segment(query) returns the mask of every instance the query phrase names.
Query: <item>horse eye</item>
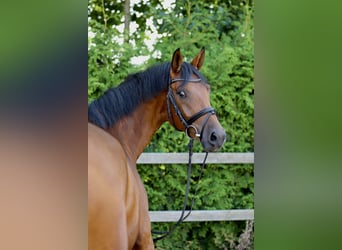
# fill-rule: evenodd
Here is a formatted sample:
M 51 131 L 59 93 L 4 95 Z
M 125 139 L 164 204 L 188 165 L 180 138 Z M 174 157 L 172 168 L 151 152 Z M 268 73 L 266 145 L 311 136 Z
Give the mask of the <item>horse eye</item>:
M 176 93 L 181 97 L 184 98 L 186 97 L 186 95 L 184 91 L 180 91 Z

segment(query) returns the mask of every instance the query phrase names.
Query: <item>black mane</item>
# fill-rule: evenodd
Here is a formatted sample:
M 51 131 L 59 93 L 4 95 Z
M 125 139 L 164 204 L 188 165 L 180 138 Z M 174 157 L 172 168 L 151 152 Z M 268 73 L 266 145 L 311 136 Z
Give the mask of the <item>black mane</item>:
M 142 102 L 147 101 L 158 95 L 158 94 L 167 89 L 170 79 L 170 63 L 166 63 L 148 68 L 147 70 L 130 75 L 118 86 L 108 90 L 96 100 L 93 101 L 88 107 L 88 121 L 102 128 L 107 128 L 111 127 L 123 116 L 131 114 Z M 185 79 L 189 79 L 192 73 L 203 79 L 205 78 L 192 66 L 188 63 L 183 62 L 181 70 L 181 77 Z

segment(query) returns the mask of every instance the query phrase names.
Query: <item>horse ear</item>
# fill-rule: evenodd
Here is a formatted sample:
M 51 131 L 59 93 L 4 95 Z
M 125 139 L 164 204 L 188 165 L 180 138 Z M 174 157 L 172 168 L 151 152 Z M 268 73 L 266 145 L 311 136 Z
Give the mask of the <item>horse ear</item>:
M 198 55 L 192 60 L 191 64 L 199 71 L 202 66 L 204 62 L 205 54 L 205 49 L 203 46 L 202 48 Z
M 180 72 L 181 68 L 181 67 L 183 60 L 182 56 L 180 52 L 180 48 L 179 48 L 177 49 L 176 49 L 173 55 L 171 65 L 171 74 L 176 74 Z

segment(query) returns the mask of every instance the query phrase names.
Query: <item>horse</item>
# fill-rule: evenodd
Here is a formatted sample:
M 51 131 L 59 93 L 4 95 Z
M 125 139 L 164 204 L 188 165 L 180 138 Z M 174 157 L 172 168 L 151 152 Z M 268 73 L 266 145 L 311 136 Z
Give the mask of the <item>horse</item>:
M 218 150 L 224 143 L 226 136 L 225 131 L 218 121 L 215 111 L 210 105 L 210 86 L 205 78 L 199 71 L 204 63 L 205 51 L 204 46 L 190 63 L 184 62 L 179 47 L 173 54 L 171 62 L 159 64 L 129 76 L 118 87 L 109 89 L 101 96 L 88 105 L 88 248 L 92 250 L 104 249 L 108 250 L 143 249 L 154 249 L 148 209 L 148 197 L 142 181 L 137 171 L 136 162 L 142 152 L 160 126 L 167 121 L 177 130 L 185 132 L 189 137 L 200 141 L 205 151 L 210 152 Z

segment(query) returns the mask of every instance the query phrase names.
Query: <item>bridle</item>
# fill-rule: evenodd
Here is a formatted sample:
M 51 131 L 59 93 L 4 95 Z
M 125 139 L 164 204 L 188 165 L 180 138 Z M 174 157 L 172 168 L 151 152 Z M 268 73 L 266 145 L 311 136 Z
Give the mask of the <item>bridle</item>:
M 174 109 L 177 116 L 183 125 L 184 126 L 186 135 L 190 138 L 194 138 L 189 133 L 190 129 L 193 129 L 195 132 L 195 137 L 197 137 L 201 140 L 202 138 L 204 129 L 211 115 L 216 115 L 215 109 L 211 107 L 207 107 L 201 110 L 193 115 L 188 119 L 185 119 L 183 114 L 178 106 L 173 93 L 171 86 L 174 83 L 179 81 L 183 81 L 186 79 L 180 78 L 176 78 L 172 79 L 170 78 L 168 86 L 167 101 L 167 110 L 169 119 L 171 123 L 175 128 L 179 130 L 176 126 L 171 112 L 171 107 L 170 102 L 171 104 Z M 198 133 L 198 132 L 197 128 L 193 125 L 192 125 L 196 120 L 205 115 L 207 115 L 206 119 L 203 124 L 202 126 L 201 133 Z M 189 78 L 191 79 L 187 79 L 187 82 L 200 82 L 202 78 Z
M 179 81 L 183 81 L 186 80 L 182 78 L 178 78 L 172 79 L 170 78 L 168 87 L 167 100 L 167 110 L 169 119 L 171 123 L 176 129 L 181 130 L 176 127 L 171 111 L 171 107 L 170 102 L 174 109 L 177 116 L 182 123 L 185 129 L 186 134 L 190 139 L 188 146 L 189 152 L 186 189 L 183 207 L 182 212 L 178 220 L 174 226 L 169 231 L 163 232 L 152 231 L 153 234 L 160 234 L 162 235 L 154 239 L 153 238 L 154 243 L 168 236 L 173 232 L 174 232 L 178 225 L 184 221 L 191 213 L 193 207 L 197 192 L 198 188 L 198 184 L 201 178 L 202 174 L 208 154 L 208 152 L 206 152 L 201 168 L 199 176 L 196 184 L 195 191 L 194 195 L 191 202 L 190 209 L 185 216 L 185 213 L 188 201 L 190 186 L 191 171 L 192 161 L 191 162 L 193 151 L 192 152 L 194 139 L 189 133 L 189 129 L 194 129 L 195 133 L 195 137 L 202 139 L 204 129 L 211 115 L 216 115 L 215 109 L 211 107 L 204 108 L 190 117 L 189 119 L 185 119 L 175 100 L 175 98 L 171 86 L 172 83 Z M 196 127 L 192 124 L 197 120 L 204 115 L 208 115 L 203 123 L 200 134 Z M 200 82 L 202 78 L 197 78 L 195 79 L 187 79 L 187 82 Z

